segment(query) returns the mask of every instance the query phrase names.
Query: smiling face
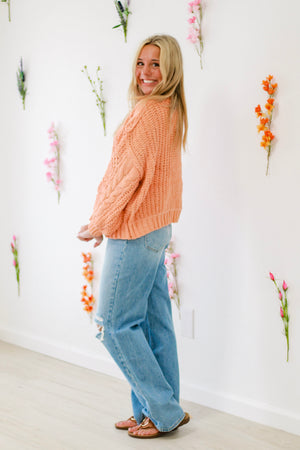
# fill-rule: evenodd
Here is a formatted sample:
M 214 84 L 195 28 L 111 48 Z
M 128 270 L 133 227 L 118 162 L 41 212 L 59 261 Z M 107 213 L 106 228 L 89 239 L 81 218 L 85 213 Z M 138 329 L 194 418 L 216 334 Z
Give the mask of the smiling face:
M 160 68 L 160 49 L 157 45 L 149 44 L 143 47 L 140 53 L 138 58 L 137 63 L 135 74 L 137 83 L 140 89 L 144 95 L 149 95 L 162 79 Z

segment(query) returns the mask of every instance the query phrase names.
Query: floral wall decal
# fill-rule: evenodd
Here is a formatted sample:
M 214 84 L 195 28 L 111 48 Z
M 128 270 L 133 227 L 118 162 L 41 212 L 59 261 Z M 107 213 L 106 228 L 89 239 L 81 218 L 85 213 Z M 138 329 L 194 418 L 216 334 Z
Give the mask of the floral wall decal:
M 120 1 L 114 0 L 114 3 L 120 19 L 120 24 L 117 25 L 112 28 L 114 29 L 122 26 L 124 35 L 125 42 L 127 42 L 127 35 L 128 17 L 131 13 L 129 10 L 129 6 L 130 0 L 125 0 L 124 5 Z
M 259 133 L 263 132 L 262 139 L 260 144 L 267 152 L 267 164 L 266 175 L 268 175 L 269 167 L 269 162 L 271 151 L 272 142 L 275 137 L 271 131 L 271 127 L 274 104 L 275 99 L 274 98 L 275 92 L 277 88 L 277 83 L 272 83 L 273 77 L 271 74 L 266 79 L 262 81 L 263 88 L 269 95 L 269 96 L 265 105 L 265 112 L 262 111 L 260 104 L 255 108 L 255 112 L 260 121 L 259 125 L 257 127 Z
M 25 110 L 25 100 L 27 92 L 27 88 L 25 86 L 25 74 L 23 68 L 23 62 L 21 57 L 20 62 L 20 64 L 17 73 L 17 82 L 18 90 L 21 96 L 23 105 L 23 109 Z
M 203 69 L 202 55 L 204 47 L 202 33 L 202 28 L 203 8 L 201 0 L 194 0 L 190 2 L 189 1 L 188 6 L 189 12 L 191 15 L 188 20 L 189 26 L 189 33 L 187 38 L 190 42 L 194 44 L 197 52 L 200 58 L 201 69 Z
M 89 252 L 87 253 L 82 253 L 83 260 L 84 264 L 82 273 L 85 279 L 86 283 L 82 288 L 81 295 L 81 301 L 84 305 L 84 309 L 89 315 L 92 322 L 95 303 L 95 298 L 93 294 L 93 285 L 94 275 L 92 254 Z
M 20 270 L 18 257 L 17 240 L 15 235 L 13 235 L 13 239 L 11 243 L 11 250 L 13 254 L 14 258 L 13 260 L 13 264 L 15 268 L 16 276 L 18 287 L 18 295 L 20 295 Z
M 88 72 L 87 68 L 86 64 L 82 70 L 83 73 L 85 73 L 89 81 L 92 88 L 92 92 L 95 94 L 96 98 L 96 104 L 98 108 L 102 121 L 104 132 L 104 136 L 106 136 L 106 125 L 105 108 L 105 104 L 106 102 L 103 97 L 103 82 L 100 78 L 99 74 L 101 69 L 100 66 L 97 67 L 96 74 L 98 85 L 96 85 L 96 81 L 92 80 Z
M 287 363 L 289 360 L 289 321 L 288 308 L 287 293 L 288 287 L 287 283 L 283 280 L 282 287 L 282 292 L 281 290 L 278 286 L 275 279 L 274 275 L 270 271 L 269 276 L 270 278 L 273 282 L 276 288 L 278 293 L 278 297 L 280 301 L 280 315 L 284 325 L 284 333 L 286 338 L 287 346 Z
M 51 126 L 48 130 L 48 134 L 50 142 L 50 157 L 44 160 L 44 164 L 46 165 L 47 169 L 46 175 L 47 181 L 53 183 L 58 196 L 58 204 L 60 201 L 61 179 L 60 178 L 60 146 L 57 133 L 55 129 L 54 123 L 52 122 Z
M 178 309 L 180 309 L 180 300 L 178 291 L 177 278 L 177 260 L 180 256 L 179 254 L 174 252 L 174 241 L 175 240 L 171 239 L 170 243 L 165 252 L 165 263 L 167 271 L 168 285 L 170 299 L 174 301 Z

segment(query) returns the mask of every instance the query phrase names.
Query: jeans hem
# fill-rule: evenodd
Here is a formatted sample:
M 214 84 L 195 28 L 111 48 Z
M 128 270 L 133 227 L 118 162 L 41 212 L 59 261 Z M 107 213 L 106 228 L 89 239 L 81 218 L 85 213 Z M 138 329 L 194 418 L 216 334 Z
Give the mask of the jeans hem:
M 184 418 L 185 417 L 185 413 L 182 414 L 184 415 L 179 418 L 174 424 L 169 427 L 162 427 L 154 423 L 157 422 L 150 417 L 151 420 L 155 425 L 158 430 L 162 432 L 169 432 L 177 428 L 178 426 Z

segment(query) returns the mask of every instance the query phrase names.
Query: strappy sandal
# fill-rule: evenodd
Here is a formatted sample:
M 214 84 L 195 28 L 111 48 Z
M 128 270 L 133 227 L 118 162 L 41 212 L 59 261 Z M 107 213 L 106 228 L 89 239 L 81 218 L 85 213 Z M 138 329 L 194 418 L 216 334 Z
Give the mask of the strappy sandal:
M 128 430 L 130 428 L 135 427 L 137 426 L 137 422 L 134 417 L 135 416 L 131 416 L 130 418 L 124 421 L 120 421 L 116 423 L 115 424 L 115 428 L 119 429 L 120 430 Z M 128 424 L 129 421 L 133 422 L 130 424 Z
M 158 430 L 150 419 L 149 417 L 146 417 L 139 426 L 134 429 L 134 431 L 128 431 L 128 435 L 135 438 L 147 439 L 154 438 L 161 436 L 163 433 Z M 154 433 L 148 434 L 134 434 L 137 432 L 142 429 L 143 430 L 150 429 L 154 429 L 155 431 Z
M 128 435 L 135 438 L 145 439 L 156 438 L 169 433 L 167 432 L 162 432 L 158 430 L 149 417 L 146 417 L 141 424 L 131 431 L 128 431 Z M 177 427 L 170 431 L 171 432 L 186 424 L 190 421 L 190 415 L 186 412 L 185 415 L 183 419 L 179 424 Z M 155 429 L 156 431 L 152 433 L 148 434 L 134 434 L 140 430 L 141 429 Z

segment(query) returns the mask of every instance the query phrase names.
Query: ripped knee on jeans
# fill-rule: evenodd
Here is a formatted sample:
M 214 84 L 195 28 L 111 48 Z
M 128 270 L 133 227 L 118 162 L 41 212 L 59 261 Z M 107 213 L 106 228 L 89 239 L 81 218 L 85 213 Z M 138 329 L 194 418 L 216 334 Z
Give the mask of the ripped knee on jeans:
M 102 342 L 104 338 L 104 331 L 103 318 L 101 317 L 96 317 L 96 318 L 99 322 L 96 322 L 97 328 L 99 332 L 96 337 Z M 102 323 L 99 323 L 100 321 Z

